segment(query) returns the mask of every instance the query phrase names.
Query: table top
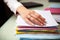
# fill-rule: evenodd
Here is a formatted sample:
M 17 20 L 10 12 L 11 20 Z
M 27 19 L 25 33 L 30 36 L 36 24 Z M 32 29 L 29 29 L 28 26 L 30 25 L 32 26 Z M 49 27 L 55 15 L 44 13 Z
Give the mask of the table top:
M 16 19 L 16 16 L 12 15 L 14 16 L 11 16 L 8 20 L 0 29 L 0 40 L 18 40 L 18 38 L 16 36 L 15 29 L 16 31 L 15 27 L 16 29 L 16 21 L 15 23 Z M 49 2 L 46 0 L 45 1 L 39 0 L 37 1 L 35 0 L 35 2 L 37 2 L 41 1 L 39 2 L 45 5 L 42 7 L 41 7 L 29 8 L 34 10 L 36 9 L 37 10 L 42 10 L 47 7 L 49 6 Z M 59 28 L 60 30 L 60 25 L 58 26 Z

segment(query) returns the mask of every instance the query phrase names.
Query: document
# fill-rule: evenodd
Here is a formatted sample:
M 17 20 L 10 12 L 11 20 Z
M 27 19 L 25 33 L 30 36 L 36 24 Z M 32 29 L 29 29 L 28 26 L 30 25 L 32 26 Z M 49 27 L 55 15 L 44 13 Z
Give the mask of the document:
M 46 24 L 42 26 L 45 27 L 49 27 L 58 26 L 58 24 L 53 17 L 50 11 L 48 10 L 33 10 L 36 12 L 46 19 Z M 23 18 L 19 15 L 17 16 L 16 25 L 19 26 L 32 26 L 28 24 L 23 20 L 25 19 L 21 19 Z M 33 25 L 36 26 L 41 27 L 38 25 Z
M 58 22 L 60 22 L 60 15 L 59 14 L 55 15 L 53 14 L 54 19 Z

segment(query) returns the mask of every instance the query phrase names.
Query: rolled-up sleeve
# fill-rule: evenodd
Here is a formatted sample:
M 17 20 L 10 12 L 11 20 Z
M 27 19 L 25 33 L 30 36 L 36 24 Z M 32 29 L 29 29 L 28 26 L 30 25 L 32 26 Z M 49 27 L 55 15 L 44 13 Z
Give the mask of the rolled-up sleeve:
M 16 14 L 17 7 L 23 5 L 21 3 L 16 0 L 4 0 L 4 1 L 10 9 L 12 11 Z

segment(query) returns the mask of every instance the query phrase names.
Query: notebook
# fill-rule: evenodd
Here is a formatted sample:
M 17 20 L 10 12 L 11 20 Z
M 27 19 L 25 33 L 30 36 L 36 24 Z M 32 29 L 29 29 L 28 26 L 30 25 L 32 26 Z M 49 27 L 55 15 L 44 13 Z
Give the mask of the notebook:
M 57 22 L 56 22 L 51 14 L 51 12 L 47 10 L 48 11 L 42 10 L 34 10 L 34 11 L 43 16 L 46 20 L 46 24 L 42 26 L 45 27 L 51 27 L 58 26 Z M 16 24 L 16 26 L 32 26 L 28 24 L 22 19 L 22 18 L 19 14 L 17 17 Z M 38 25 L 33 25 L 36 26 L 41 27 Z

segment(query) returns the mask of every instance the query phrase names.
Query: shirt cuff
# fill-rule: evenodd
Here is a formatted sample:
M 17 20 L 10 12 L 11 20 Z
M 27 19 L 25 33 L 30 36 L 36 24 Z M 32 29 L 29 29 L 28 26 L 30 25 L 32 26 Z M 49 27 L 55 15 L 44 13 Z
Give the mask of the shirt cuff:
M 16 0 L 10 0 L 6 2 L 11 11 L 15 13 L 13 14 L 16 14 L 16 11 L 19 6 L 22 6 L 22 4 Z
M 18 2 L 14 3 L 16 4 L 12 4 L 15 5 L 10 9 L 15 13 L 13 14 L 17 14 L 16 11 L 19 6 L 22 6 L 22 4 Z

